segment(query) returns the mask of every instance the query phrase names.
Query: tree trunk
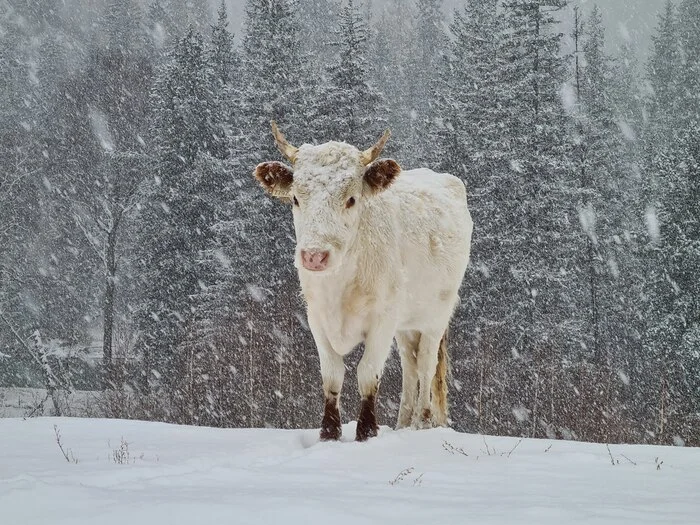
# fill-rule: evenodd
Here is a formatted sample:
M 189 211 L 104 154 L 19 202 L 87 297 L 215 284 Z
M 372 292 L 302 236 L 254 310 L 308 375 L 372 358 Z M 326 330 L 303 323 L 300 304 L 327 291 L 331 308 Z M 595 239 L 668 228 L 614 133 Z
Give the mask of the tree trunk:
M 116 255 L 117 233 L 121 214 L 116 216 L 113 226 L 108 233 L 105 257 L 106 275 L 106 287 L 103 305 L 103 373 L 104 374 L 103 385 L 103 390 L 115 390 L 119 385 L 120 381 L 117 372 L 113 354 L 114 311 L 115 307 L 116 283 L 116 274 L 117 268 Z

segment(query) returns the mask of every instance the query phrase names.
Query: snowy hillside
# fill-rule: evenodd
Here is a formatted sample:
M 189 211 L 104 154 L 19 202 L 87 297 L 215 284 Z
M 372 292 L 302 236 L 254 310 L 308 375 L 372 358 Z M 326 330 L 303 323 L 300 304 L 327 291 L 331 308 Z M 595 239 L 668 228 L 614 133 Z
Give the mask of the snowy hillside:
M 700 479 L 700 449 L 575 443 L 563 441 L 525 440 L 461 434 L 445 429 L 397 432 L 383 427 L 379 438 L 364 442 L 318 443 L 316 430 L 291 431 L 250 429 L 215 429 L 118 420 L 44 418 L 0 420 L 2 447 L 0 458 L 0 504 L 2 523 L 15 525 L 62 524 L 238 524 L 260 523 L 356 525 L 360 523 L 481 524 L 665 523 L 684 524 L 697 523 L 700 507 L 697 489 Z M 354 435 L 354 422 L 343 427 L 346 436 Z M 67 457 L 67 461 L 57 443 L 55 427 Z

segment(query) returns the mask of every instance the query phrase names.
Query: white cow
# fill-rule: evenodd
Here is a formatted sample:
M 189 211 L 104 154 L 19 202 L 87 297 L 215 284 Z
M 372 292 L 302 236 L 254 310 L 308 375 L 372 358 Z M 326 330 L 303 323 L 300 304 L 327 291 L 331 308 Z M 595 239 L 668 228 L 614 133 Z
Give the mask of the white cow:
M 446 379 L 447 362 L 446 331 L 458 298 L 458 291 L 468 264 L 473 224 L 467 206 L 465 186 L 458 178 L 426 169 L 403 171 L 393 159 L 376 160 L 390 135 L 388 130 L 373 147 L 363 152 L 343 142 L 329 142 L 318 146 L 305 144 L 298 148 L 291 146 L 272 121 L 277 146 L 292 166 L 273 161 L 256 166 L 255 177 L 270 194 L 292 204 L 296 239 L 295 262 L 307 308 L 308 320 L 319 354 L 325 401 L 325 410 L 320 434 L 322 441 L 341 438 L 339 403 L 345 368 L 343 358 L 362 342 L 366 345 L 357 372 L 362 401 L 355 438 L 360 442 L 377 434 L 375 398 L 393 337 L 397 340 L 403 371 L 403 385 L 397 428 L 409 426 L 420 428 L 447 424 Z

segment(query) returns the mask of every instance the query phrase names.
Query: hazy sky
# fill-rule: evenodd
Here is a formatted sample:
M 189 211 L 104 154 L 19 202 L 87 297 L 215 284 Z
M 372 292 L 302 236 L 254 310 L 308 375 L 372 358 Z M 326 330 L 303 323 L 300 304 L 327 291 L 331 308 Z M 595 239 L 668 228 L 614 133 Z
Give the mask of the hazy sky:
M 614 51 L 624 40 L 629 40 L 638 51 L 640 58 L 645 58 L 649 50 L 650 40 L 657 23 L 657 16 L 663 7 L 666 0 L 570 0 L 569 12 L 562 12 L 562 18 L 570 18 L 570 12 L 573 5 L 579 5 L 588 11 L 596 4 L 600 7 L 607 30 L 606 35 L 610 50 Z M 242 29 L 245 0 L 227 0 L 230 11 L 232 28 L 238 37 Z M 464 4 L 463 0 L 444 0 L 445 11 L 450 17 L 455 8 L 459 8 Z M 386 0 L 371 0 L 375 9 L 380 9 Z M 219 0 L 213 0 L 214 4 L 218 6 Z M 407 4 L 415 0 L 404 0 Z M 300 0 L 304 2 L 314 0 Z M 572 26 L 570 22 L 566 26 Z

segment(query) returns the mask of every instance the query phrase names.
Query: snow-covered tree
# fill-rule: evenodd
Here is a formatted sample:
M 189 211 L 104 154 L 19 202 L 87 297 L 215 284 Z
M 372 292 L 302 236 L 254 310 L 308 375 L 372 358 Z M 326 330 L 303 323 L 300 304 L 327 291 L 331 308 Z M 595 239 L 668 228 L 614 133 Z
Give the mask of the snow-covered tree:
M 316 129 L 315 138 L 318 142 L 333 140 L 345 141 L 360 148 L 369 147 L 386 128 L 385 112 L 382 106 L 383 100 L 381 95 L 369 82 L 367 73 L 368 67 L 368 29 L 364 16 L 353 0 L 348 0 L 342 9 L 339 18 L 339 27 L 333 31 L 334 39 L 332 44 L 337 50 L 336 60 L 328 66 L 326 83 L 322 86 L 315 110 L 314 124 Z
M 700 147 L 697 109 L 693 106 L 696 95 L 697 79 L 693 73 L 697 59 L 692 54 L 700 37 L 700 30 L 696 22 L 685 19 L 695 9 L 687 1 L 681 4 L 683 16 L 679 17 L 670 1 L 660 19 L 648 70 L 649 81 L 653 87 L 649 103 L 651 111 L 649 132 L 645 134 L 645 176 L 647 200 L 645 215 L 649 237 L 646 256 L 645 311 L 646 330 L 643 348 L 646 358 L 643 368 L 642 385 L 645 390 L 643 398 L 652 413 L 653 423 L 649 428 L 660 442 L 669 442 L 676 435 L 683 439 L 697 431 L 697 424 L 685 415 L 697 410 L 700 388 L 697 379 L 700 366 L 697 353 L 698 330 L 700 315 L 697 269 L 700 265 L 700 200 Z
M 212 199 L 223 184 L 223 172 L 215 179 L 210 172 L 197 169 L 198 163 L 209 157 L 224 159 L 229 155 L 225 123 L 219 120 L 222 114 L 209 52 L 201 35 L 191 27 L 174 49 L 170 59 L 158 73 L 152 97 L 151 147 L 153 152 L 152 185 L 143 219 L 141 268 L 144 287 L 140 318 L 146 380 L 160 380 L 178 395 L 177 350 L 189 328 L 194 311 L 193 297 L 202 286 L 206 286 L 210 276 L 203 274 L 197 262 L 201 251 L 207 248 L 213 234 L 211 229 L 216 217 L 216 200 Z

